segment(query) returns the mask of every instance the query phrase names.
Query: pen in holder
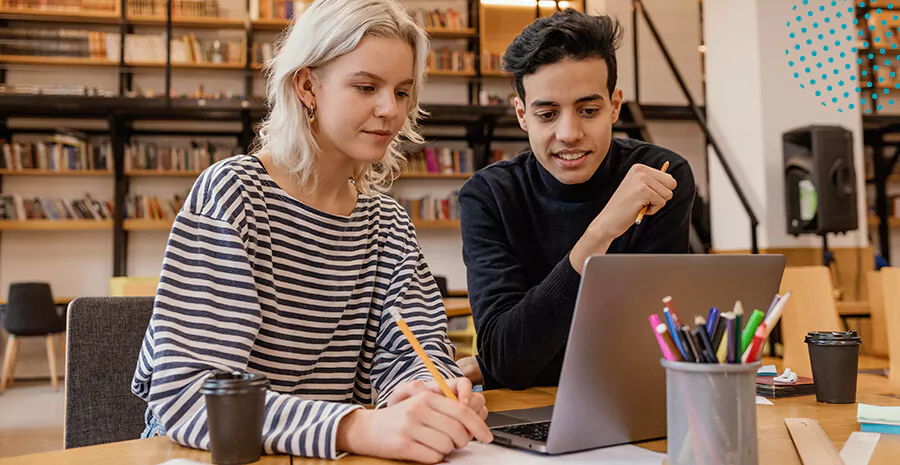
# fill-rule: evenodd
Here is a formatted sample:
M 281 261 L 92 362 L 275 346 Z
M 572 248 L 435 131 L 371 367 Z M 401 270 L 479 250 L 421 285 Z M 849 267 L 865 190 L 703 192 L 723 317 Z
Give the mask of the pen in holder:
M 760 363 L 734 364 L 718 364 L 669 361 L 662 359 L 661 364 L 666 369 L 668 460 L 669 465 L 758 465 L 755 379 Z

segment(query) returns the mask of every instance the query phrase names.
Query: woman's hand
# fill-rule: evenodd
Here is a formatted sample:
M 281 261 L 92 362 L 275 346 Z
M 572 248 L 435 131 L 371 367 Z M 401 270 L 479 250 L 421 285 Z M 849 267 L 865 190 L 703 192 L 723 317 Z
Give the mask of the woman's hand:
M 424 389 L 416 387 L 415 392 L 404 389 L 404 397 L 385 408 L 374 410 L 356 410 L 344 417 L 338 426 L 336 446 L 338 451 L 389 459 L 414 461 L 426 464 L 438 463 L 455 449 L 464 448 L 472 438 L 488 443 L 494 439 L 483 419 L 465 403 L 454 401 L 432 391 L 423 385 Z M 469 401 L 473 397 L 469 383 Z M 457 388 L 462 387 L 456 382 Z
M 484 396 L 480 393 L 471 392 L 473 387 L 471 382 L 467 377 L 446 379 L 446 381 L 451 390 L 455 393 L 461 403 L 467 405 L 483 420 L 487 418 L 488 413 Z M 418 381 L 411 381 L 400 384 L 394 391 L 388 401 L 387 406 L 389 407 L 397 404 L 421 392 L 429 391 L 443 396 L 443 394 L 437 382 L 432 381 L 425 383 Z

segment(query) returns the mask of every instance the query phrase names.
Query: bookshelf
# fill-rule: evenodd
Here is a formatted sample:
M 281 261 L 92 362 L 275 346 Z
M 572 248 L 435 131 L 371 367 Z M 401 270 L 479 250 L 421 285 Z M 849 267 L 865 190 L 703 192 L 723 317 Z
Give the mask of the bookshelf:
M 114 175 L 115 172 L 103 170 L 71 170 L 63 171 L 39 169 L 24 169 L 20 170 L 0 169 L 0 176 L 61 176 L 65 177 L 86 176 L 98 176 L 105 177 Z
M 29 231 L 33 232 L 38 231 L 101 231 L 113 229 L 113 221 L 107 220 L 27 220 L 23 221 L 13 220 L 0 220 L 0 231 Z
M 475 37 L 475 28 L 456 28 L 434 27 L 424 27 L 425 31 L 433 38 L 471 38 Z
M 127 170 L 125 173 L 126 176 L 141 177 L 180 177 L 197 178 L 201 173 L 201 171 L 171 171 L 149 170 Z
M 55 22 L 66 23 L 87 23 L 110 24 L 117 24 L 121 22 L 121 14 L 117 11 L 107 12 L 85 11 L 58 11 L 47 9 L 18 8 L 0 7 L 0 19 L 4 20 L 23 21 Z
M 186 62 L 182 63 L 170 63 L 171 68 L 176 69 L 220 70 L 243 70 L 247 66 L 243 63 L 201 63 Z M 167 66 L 165 62 L 131 61 L 130 61 L 125 64 L 130 67 L 141 68 L 164 68 Z
M 119 63 L 104 59 L 73 57 L 30 56 L 0 55 L 0 63 L 7 64 L 42 65 L 71 66 L 87 66 L 114 67 L 119 65 Z
M 215 17 L 172 17 L 172 27 L 195 28 L 220 29 L 245 29 L 246 19 L 227 18 Z M 148 26 L 165 27 L 167 18 L 163 16 L 135 15 L 127 15 L 126 20 L 131 24 L 141 26 Z

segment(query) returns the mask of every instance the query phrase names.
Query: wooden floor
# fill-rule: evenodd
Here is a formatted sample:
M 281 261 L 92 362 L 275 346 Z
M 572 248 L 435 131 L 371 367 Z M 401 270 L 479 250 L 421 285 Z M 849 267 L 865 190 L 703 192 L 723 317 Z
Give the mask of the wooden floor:
M 18 382 L 4 392 L 0 397 L 0 457 L 9 457 L 32 453 L 51 451 L 64 449 L 64 388 L 54 393 L 49 381 L 30 382 Z

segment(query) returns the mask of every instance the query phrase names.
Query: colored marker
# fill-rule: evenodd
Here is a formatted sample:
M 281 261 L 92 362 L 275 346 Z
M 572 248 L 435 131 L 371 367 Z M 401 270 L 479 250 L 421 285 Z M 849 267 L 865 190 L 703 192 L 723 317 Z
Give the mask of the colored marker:
M 676 360 L 675 356 L 672 351 L 673 348 L 677 354 L 677 350 L 674 345 L 670 348 L 663 335 L 668 331 L 665 324 L 661 323 L 659 316 L 657 314 L 653 314 L 648 317 L 651 327 L 656 335 L 657 340 L 663 355 L 666 360 L 672 361 Z M 660 333 L 660 329 L 662 330 L 662 334 Z
M 690 330 L 688 326 L 684 325 L 679 330 L 679 334 L 685 346 L 685 350 L 689 355 L 689 357 L 686 361 L 698 363 L 702 363 L 703 360 L 690 334 Z
M 763 321 L 758 327 L 750 344 L 747 350 L 742 356 L 741 363 L 751 363 L 757 361 L 757 360 L 761 354 L 761 350 L 765 340 L 765 335 L 767 332 L 767 324 Z
M 763 320 L 765 316 L 762 311 L 755 309 L 750 315 L 741 335 L 741 354 L 743 354 L 749 346 L 753 338 L 757 328 Z
M 706 320 L 706 330 L 708 335 L 712 338 L 715 332 L 718 322 L 720 315 L 719 309 L 715 307 L 711 308 Z
M 672 339 L 681 356 L 684 360 L 688 360 L 688 357 L 682 343 L 678 329 L 681 327 L 675 324 L 674 319 L 670 313 L 668 308 L 665 308 L 663 312 L 665 320 L 670 332 L 670 336 Z

